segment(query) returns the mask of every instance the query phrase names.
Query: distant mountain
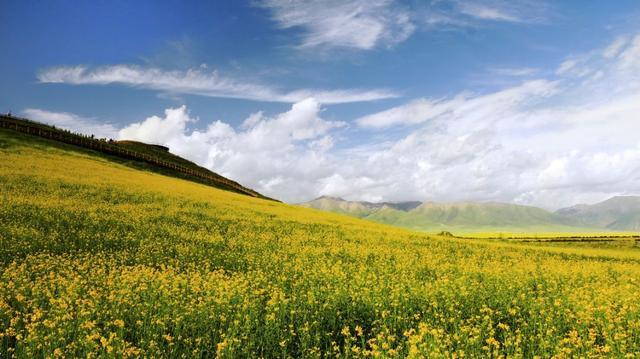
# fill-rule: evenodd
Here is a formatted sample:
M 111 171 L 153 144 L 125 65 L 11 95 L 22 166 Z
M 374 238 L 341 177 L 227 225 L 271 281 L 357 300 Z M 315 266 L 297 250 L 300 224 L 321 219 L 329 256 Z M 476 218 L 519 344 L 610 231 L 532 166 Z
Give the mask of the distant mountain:
M 583 204 L 561 209 L 555 212 L 557 214 L 573 220 L 580 224 L 584 225 L 588 224 L 607 229 L 617 230 L 640 231 L 640 197 L 636 196 L 617 196 L 596 204 L 590 205 Z
M 493 231 L 497 230 L 512 231 L 545 231 L 585 230 L 576 226 L 591 227 L 575 219 L 535 207 L 493 202 L 482 203 L 478 202 L 467 202 L 445 203 L 423 202 L 376 203 L 349 201 L 340 198 L 324 196 L 302 204 L 303 206 L 345 214 L 374 221 L 409 228 L 423 230 L 480 230 Z
M 492 202 L 485 203 L 473 202 L 443 203 L 425 202 L 410 212 L 408 218 L 413 223 L 420 223 L 443 224 L 453 226 L 490 226 L 494 227 L 505 226 L 515 226 L 572 225 L 572 221 L 539 208 L 529 206 Z
M 353 216 L 363 218 L 371 215 L 386 207 L 401 211 L 408 211 L 422 204 L 418 201 L 400 202 L 390 202 L 376 203 L 361 201 L 347 201 L 341 198 L 327 196 L 323 196 L 311 201 L 301 204 L 303 206 L 317 209 L 327 211 L 352 215 Z

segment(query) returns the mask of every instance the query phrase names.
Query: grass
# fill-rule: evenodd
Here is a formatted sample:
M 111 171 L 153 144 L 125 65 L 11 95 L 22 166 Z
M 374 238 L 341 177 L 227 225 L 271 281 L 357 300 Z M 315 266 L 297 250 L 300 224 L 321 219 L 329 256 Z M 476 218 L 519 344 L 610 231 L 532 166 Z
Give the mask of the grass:
M 436 237 L 351 218 L 245 196 L 130 167 L 84 151 L 0 129 L 0 357 L 286 357 L 464 357 L 631 357 L 640 355 L 640 251 L 622 247 L 593 247 Z

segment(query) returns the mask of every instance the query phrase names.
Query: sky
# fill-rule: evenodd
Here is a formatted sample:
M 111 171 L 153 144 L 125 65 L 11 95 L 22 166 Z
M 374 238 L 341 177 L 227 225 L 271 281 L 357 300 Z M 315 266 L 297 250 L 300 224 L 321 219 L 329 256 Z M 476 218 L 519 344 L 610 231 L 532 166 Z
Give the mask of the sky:
M 138 1 L 2 1 L 0 5 L 0 111 L 106 138 L 137 140 L 169 146 L 172 152 L 274 198 L 297 204 L 324 195 L 367 201 L 501 201 L 556 209 L 580 203 L 593 203 L 618 195 L 640 195 L 640 1 L 628 1 L 372 0 Z

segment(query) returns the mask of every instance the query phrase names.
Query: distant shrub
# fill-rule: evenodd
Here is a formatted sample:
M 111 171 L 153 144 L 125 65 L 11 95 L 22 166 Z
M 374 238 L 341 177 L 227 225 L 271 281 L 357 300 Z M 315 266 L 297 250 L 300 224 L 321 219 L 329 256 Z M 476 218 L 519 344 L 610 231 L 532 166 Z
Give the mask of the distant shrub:
M 451 232 L 447 231 L 440 231 L 442 232 L 438 233 L 439 236 L 448 237 L 455 237 Z

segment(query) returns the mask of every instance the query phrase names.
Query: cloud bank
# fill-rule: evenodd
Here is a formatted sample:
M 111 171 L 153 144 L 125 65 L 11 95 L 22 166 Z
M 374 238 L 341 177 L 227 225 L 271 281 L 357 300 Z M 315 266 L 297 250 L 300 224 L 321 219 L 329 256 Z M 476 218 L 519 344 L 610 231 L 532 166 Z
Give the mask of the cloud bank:
M 274 115 L 254 112 L 237 129 L 222 121 L 211 122 L 203 131 L 190 129 L 198 119 L 192 117 L 186 107 L 167 109 L 163 116 L 153 116 L 118 130 L 118 137 L 168 145 L 174 152 L 263 193 L 290 202 L 309 200 L 322 194 L 369 201 L 418 200 L 454 201 L 459 200 L 504 201 L 536 205 L 552 209 L 581 202 L 595 202 L 617 194 L 640 194 L 640 35 L 618 38 L 605 48 L 567 58 L 549 78 L 528 79 L 518 85 L 490 93 L 477 94 L 464 92 L 450 98 L 418 98 L 393 108 L 356 119 L 352 125 L 322 118 L 322 102 L 311 97 L 297 102 L 286 112 Z M 350 145 L 350 136 L 360 139 L 361 145 Z M 82 122 L 74 124 L 89 130 Z
M 60 83 L 72 85 L 104 85 L 117 84 L 153 90 L 173 94 L 187 94 L 211 97 L 244 99 L 257 101 L 293 103 L 312 97 L 325 104 L 330 104 L 372 101 L 389 98 L 398 97 L 396 93 L 384 89 L 362 90 L 356 89 L 328 90 L 306 89 L 291 91 L 283 91 L 269 86 L 245 82 L 225 77 L 214 71 L 208 71 L 204 68 L 197 68 L 184 71 L 168 71 L 157 68 L 132 65 L 110 65 L 91 69 L 85 66 L 65 66 L 48 68 L 40 72 L 37 77 L 41 83 Z

